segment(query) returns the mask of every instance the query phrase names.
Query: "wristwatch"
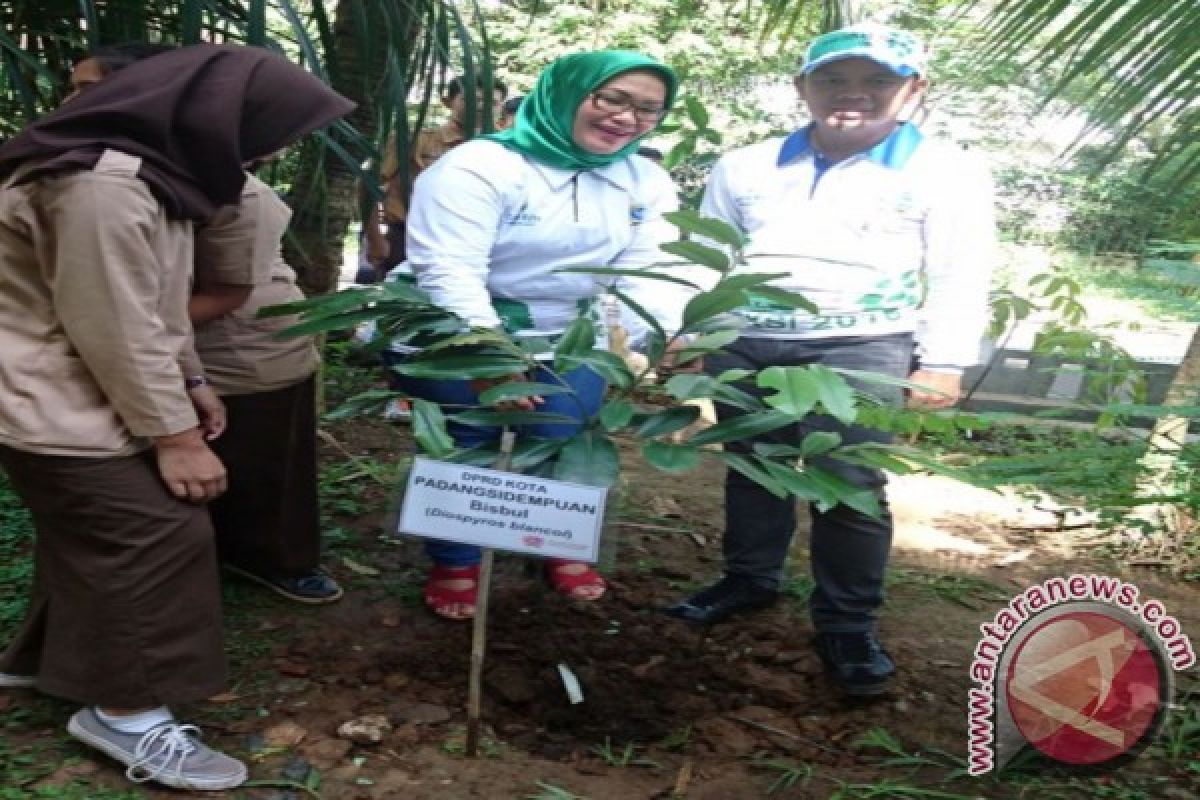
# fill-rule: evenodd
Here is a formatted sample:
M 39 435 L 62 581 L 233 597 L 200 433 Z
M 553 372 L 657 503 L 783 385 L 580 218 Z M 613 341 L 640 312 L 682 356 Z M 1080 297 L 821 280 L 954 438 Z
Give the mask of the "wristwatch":
M 186 389 L 190 390 L 204 386 L 210 385 L 210 381 L 203 375 L 196 375 L 185 378 L 184 384 Z

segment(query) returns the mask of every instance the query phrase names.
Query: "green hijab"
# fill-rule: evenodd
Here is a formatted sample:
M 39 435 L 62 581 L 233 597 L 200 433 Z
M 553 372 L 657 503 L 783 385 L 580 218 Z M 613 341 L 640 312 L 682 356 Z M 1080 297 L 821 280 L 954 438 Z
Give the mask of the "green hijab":
M 503 131 L 483 136 L 540 162 L 559 168 L 573 170 L 593 169 L 611 164 L 636 152 L 641 135 L 620 150 L 610 154 L 597 154 L 580 148 L 574 141 L 572 135 L 577 110 L 588 94 L 619 74 L 633 70 L 649 70 L 660 76 L 667 86 L 666 105 L 668 110 L 674 102 L 678 86 L 677 77 L 671 68 L 638 52 L 623 50 L 599 50 L 572 54 L 557 59 L 542 71 L 532 91 L 522 101 L 513 126 Z

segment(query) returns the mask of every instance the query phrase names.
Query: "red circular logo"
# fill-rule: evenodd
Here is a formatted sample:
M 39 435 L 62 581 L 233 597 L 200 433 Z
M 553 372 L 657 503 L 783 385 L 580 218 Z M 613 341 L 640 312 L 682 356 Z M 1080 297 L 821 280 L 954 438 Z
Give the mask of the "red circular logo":
M 1061 762 L 1078 765 L 1100 764 L 1135 749 L 1152 730 L 1160 710 L 1165 706 L 1167 691 L 1158 654 L 1133 627 L 1107 613 L 1095 611 L 1067 611 L 1034 628 L 1019 645 L 1009 664 L 1005 687 L 1012 720 L 1023 737 L 1042 753 Z

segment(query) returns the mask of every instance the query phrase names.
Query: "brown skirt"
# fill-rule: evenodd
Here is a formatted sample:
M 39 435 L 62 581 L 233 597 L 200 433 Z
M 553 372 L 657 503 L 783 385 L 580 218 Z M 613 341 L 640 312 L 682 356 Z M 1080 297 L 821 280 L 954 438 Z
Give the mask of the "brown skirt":
M 34 579 L 29 610 L 12 643 L 0 658 L 0 672 L 37 676 L 38 690 L 84 704 L 133 709 L 199 701 L 222 691 L 227 678 L 213 532 L 206 508 L 174 499 L 162 482 L 151 450 L 130 457 L 90 458 L 36 455 L 0 446 L 0 460 L 16 490 L 31 511 L 36 530 Z
M 229 489 L 210 505 L 221 560 L 250 572 L 274 578 L 300 577 L 317 568 L 320 556 L 320 517 L 318 501 L 316 446 L 315 378 L 311 376 L 296 385 L 273 391 L 223 397 L 228 417 L 227 432 L 210 444 L 227 468 Z

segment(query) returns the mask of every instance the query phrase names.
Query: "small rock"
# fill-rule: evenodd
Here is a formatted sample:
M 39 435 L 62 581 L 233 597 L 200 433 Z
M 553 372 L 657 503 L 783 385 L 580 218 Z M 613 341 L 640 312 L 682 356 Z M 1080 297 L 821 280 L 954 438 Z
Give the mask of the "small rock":
M 299 751 L 312 765 L 321 770 L 329 770 L 342 761 L 348 754 L 352 747 L 351 742 L 338 739 L 327 738 L 315 741 L 311 741 L 300 746 Z
M 338 728 L 337 735 L 342 738 L 359 744 L 368 745 L 377 744 L 381 742 L 386 734 L 392 730 L 392 725 L 386 716 L 379 714 L 371 714 L 345 722 Z
M 293 722 L 285 722 L 268 728 L 263 735 L 266 746 L 276 748 L 288 748 L 296 746 L 307 737 L 308 731 Z
M 393 716 L 401 721 L 418 725 L 430 725 L 442 723 L 448 721 L 452 716 L 451 711 L 443 706 L 425 703 L 418 703 L 405 707 L 396 712 Z
M 910 704 L 903 697 L 895 701 L 893 707 L 896 712 L 902 714 L 908 713 L 910 710 Z
M 535 693 L 526 675 L 521 670 L 508 667 L 499 667 L 488 672 L 485 678 L 485 683 L 489 690 L 495 693 L 506 702 L 512 705 L 521 705 L 527 703 L 534 698 Z
M 404 673 L 397 672 L 389 674 L 385 677 L 383 683 L 385 688 L 393 691 L 402 689 L 408 686 L 411 681 L 410 677 Z
M 291 756 L 281 770 L 280 774 L 283 779 L 303 784 L 307 779 L 312 768 L 308 761 L 299 756 Z

